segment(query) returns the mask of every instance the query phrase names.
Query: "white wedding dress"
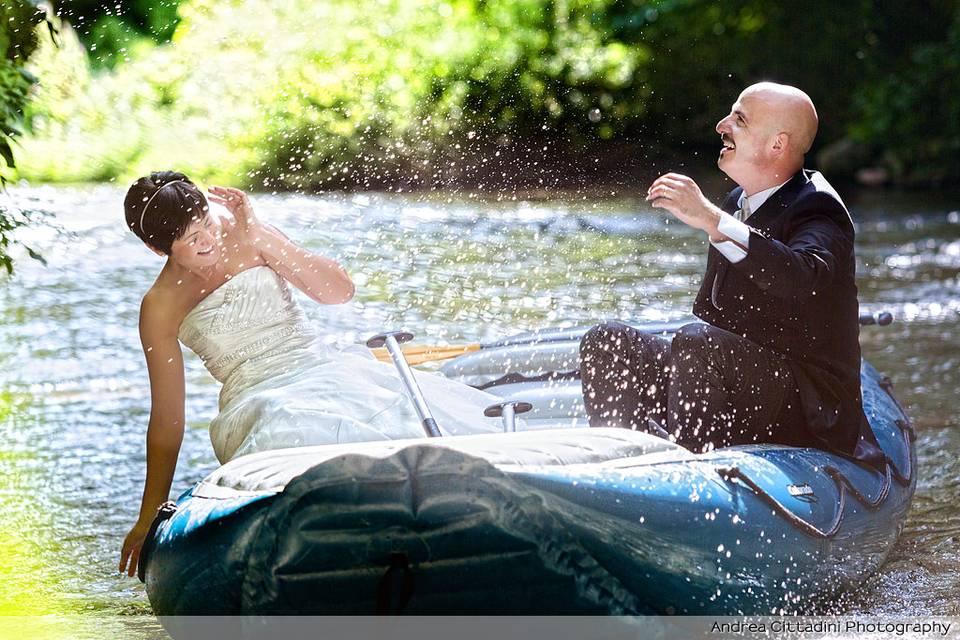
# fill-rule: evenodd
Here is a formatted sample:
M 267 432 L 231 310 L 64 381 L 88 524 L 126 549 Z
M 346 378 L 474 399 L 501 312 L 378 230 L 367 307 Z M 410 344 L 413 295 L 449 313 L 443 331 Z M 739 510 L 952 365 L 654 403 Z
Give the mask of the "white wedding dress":
M 219 413 L 210 424 L 210 436 L 216 454 L 221 463 L 252 452 L 272 449 L 344 442 L 426 437 L 394 365 L 377 361 L 365 346 L 356 345 L 339 350 L 324 345 L 293 297 L 286 281 L 268 266 L 257 266 L 237 274 L 198 303 L 185 317 L 179 329 L 179 340 L 199 356 L 208 370 L 223 385 L 219 397 Z M 433 373 L 417 372 L 417 381 L 443 435 L 502 431 L 500 420 L 483 417 L 483 409 L 501 399 Z

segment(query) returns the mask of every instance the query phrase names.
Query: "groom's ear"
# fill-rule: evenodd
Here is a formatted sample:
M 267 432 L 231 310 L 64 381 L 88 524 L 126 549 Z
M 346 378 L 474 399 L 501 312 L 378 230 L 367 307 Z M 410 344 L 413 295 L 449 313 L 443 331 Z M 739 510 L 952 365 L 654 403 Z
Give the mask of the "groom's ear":
M 789 134 L 785 132 L 780 132 L 774 137 L 773 142 L 772 149 L 778 153 L 782 153 L 788 144 L 789 138 Z

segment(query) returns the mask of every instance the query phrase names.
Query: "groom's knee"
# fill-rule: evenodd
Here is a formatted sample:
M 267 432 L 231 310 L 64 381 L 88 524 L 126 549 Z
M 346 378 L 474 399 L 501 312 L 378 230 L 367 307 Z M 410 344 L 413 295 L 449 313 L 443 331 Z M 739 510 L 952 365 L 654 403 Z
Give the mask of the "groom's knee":
M 598 352 L 615 352 L 620 350 L 629 340 L 631 328 L 619 322 L 611 321 L 599 324 L 588 330 L 581 340 L 580 345 L 581 356 Z
M 708 324 L 696 322 L 683 325 L 674 335 L 672 342 L 672 349 L 677 356 L 705 355 L 715 348 L 718 329 Z
M 585 390 L 601 380 L 611 380 L 614 363 L 619 360 L 626 338 L 627 327 L 621 323 L 615 322 L 606 322 L 590 328 L 581 339 L 579 352 L 580 374 L 582 382 L 585 386 Z

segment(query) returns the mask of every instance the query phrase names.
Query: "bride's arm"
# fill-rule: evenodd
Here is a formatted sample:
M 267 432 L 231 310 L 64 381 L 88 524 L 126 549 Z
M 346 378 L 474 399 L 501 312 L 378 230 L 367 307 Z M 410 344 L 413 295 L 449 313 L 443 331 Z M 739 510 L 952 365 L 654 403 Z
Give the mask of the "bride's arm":
M 355 290 L 353 283 L 346 271 L 336 261 L 313 253 L 295 244 L 286 236 L 274 227 L 260 222 L 257 218 L 247 195 L 241 190 L 228 187 L 211 186 L 209 200 L 225 207 L 234 216 L 234 223 L 228 226 L 228 233 L 238 233 L 240 243 L 250 243 L 258 249 L 261 258 L 274 270 L 316 302 L 330 304 L 346 303 L 353 297 Z
M 184 417 L 185 391 L 183 358 L 177 338 L 175 324 L 169 312 L 170 307 L 148 294 L 141 305 L 140 336 L 147 362 L 151 391 L 151 410 L 146 439 L 147 456 L 146 475 L 138 519 L 126 537 L 121 554 L 120 571 L 132 576 L 136 572 L 141 548 L 158 507 L 168 498 L 184 433 Z
M 349 301 L 355 293 L 355 287 L 345 269 L 334 260 L 313 253 L 293 243 L 287 236 L 269 224 L 261 223 L 261 231 L 258 246 L 261 255 L 265 262 L 278 273 L 315 301 L 328 304 L 337 304 Z

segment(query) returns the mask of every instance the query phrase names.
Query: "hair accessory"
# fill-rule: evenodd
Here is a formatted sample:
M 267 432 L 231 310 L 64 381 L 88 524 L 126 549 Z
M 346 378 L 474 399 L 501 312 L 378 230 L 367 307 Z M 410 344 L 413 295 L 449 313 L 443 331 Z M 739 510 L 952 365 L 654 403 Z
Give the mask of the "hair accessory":
M 164 184 L 157 188 L 157 189 L 149 198 L 144 206 L 141 216 L 140 221 L 141 232 L 145 234 L 145 231 L 143 225 L 144 217 L 148 207 L 152 201 L 161 190 L 168 186 L 172 184 L 179 183 L 184 183 L 187 181 L 179 179 L 175 179 Z

